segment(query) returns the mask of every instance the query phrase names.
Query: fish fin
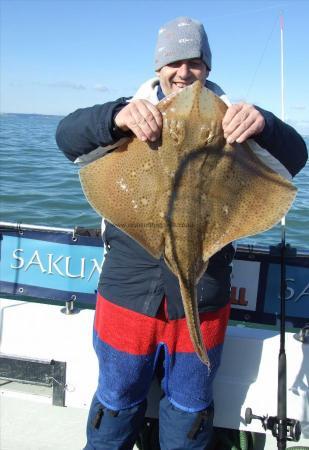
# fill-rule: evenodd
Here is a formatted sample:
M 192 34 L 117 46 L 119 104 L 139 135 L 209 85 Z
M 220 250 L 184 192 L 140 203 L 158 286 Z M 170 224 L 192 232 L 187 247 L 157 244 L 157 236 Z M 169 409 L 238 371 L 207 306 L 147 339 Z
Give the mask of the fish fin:
M 160 205 L 164 196 L 164 183 L 160 182 L 161 170 L 157 169 L 159 163 L 154 151 L 145 143 L 133 138 L 133 140 L 107 155 L 81 168 L 79 174 L 84 193 L 88 201 L 96 211 L 100 215 L 130 236 L 146 249 L 152 255 L 157 258 L 161 256 L 164 244 L 164 207 Z M 154 189 L 154 186 L 159 186 L 159 189 Z
M 206 215 L 203 246 L 203 260 L 205 261 L 227 244 L 235 240 L 266 231 L 275 225 L 287 212 L 293 203 L 297 190 L 290 182 L 275 172 L 260 161 L 246 144 L 236 144 L 232 146 L 227 144 L 220 153 L 210 155 L 204 167 L 204 178 L 203 194 L 206 198 Z M 207 164 L 214 169 L 207 168 Z

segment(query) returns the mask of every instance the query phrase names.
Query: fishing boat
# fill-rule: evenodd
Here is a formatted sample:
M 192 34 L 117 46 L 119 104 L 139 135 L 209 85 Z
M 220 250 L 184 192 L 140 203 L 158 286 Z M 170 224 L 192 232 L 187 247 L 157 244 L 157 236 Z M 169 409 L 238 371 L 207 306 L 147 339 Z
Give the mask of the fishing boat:
M 34 449 L 78 449 L 83 447 L 87 413 L 97 381 L 98 371 L 96 358 L 92 348 L 92 330 L 98 278 L 104 258 L 100 230 L 80 228 L 61 228 L 2 222 L 0 226 L 0 375 L 1 391 L 0 446 L 1 450 Z M 225 439 L 217 448 L 229 448 L 226 440 L 240 439 L 234 448 L 263 449 L 271 450 L 277 448 L 274 422 L 277 415 L 277 356 L 280 345 L 280 268 L 282 264 L 280 246 L 238 245 L 233 269 L 231 294 L 232 312 L 225 342 L 221 365 L 214 386 L 216 409 L 214 423 L 216 428 Z M 309 276 L 309 252 L 286 245 L 285 259 L 286 277 L 285 301 L 286 313 L 285 345 L 287 357 L 287 416 L 290 420 L 287 439 L 298 439 L 293 448 L 309 447 L 309 318 L 308 314 Z M 154 379 L 149 395 L 145 426 L 138 444 L 139 448 L 156 450 L 157 446 L 157 427 L 158 405 L 161 392 L 158 380 Z
M 92 346 L 92 332 L 98 280 L 104 257 L 100 229 L 50 227 L 0 221 L 0 450 L 80 450 L 85 443 L 85 433 L 88 411 L 97 383 L 98 372 L 97 361 Z M 277 436 L 282 431 L 278 411 L 282 406 L 282 396 L 286 398 L 286 439 L 291 442 L 287 447 L 295 449 L 308 449 L 309 443 L 309 251 L 287 245 L 282 241 L 277 246 L 238 244 L 233 266 L 231 296 L 232 309 L 220 367 L 214 384 L 216 445 L 215 450 L 273 450 L 279 447 Z M 159 381 L 155 376 L 149 394 L 145 423 L 135 447 L 142 450 L 159 450 L 158 437 L 158 408 L 161 391 Z M 281 18 L 281 117 L 284 121 L 283 38 L 283 18 Z M 282 347 L 282 335 L 287 359 L 287 367 L 280 374 L 280 360 L 277 356 Z M 284 304 L 284 321 L 279 319 Z M 280 377 L 284 379 L 285 386 L 280 386 Z

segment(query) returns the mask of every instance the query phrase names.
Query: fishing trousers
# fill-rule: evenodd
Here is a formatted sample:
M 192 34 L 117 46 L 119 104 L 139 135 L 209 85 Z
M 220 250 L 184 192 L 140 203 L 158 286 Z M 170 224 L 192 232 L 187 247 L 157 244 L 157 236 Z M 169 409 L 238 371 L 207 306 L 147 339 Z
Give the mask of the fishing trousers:
M 193 348 L 185 318 L 169 320 L 164 301 L 157 316 L 152 318 L 118 306 L 98 295 L 94 328 L 94 346 L 99 362 L 99 378 L 98 387 L 91 406 L 87 428 L 87 443 L 85 450 L 129 449 L 133 447 L 144 419 L 146 408 L 146 399 L 154 374 L 161 368 L 160 380 L 164 395 L 160 402 L 159 422 L 161 450 L 199 449 L 205 450 L 212 433 L 213 411 L 212 383 L 220 363 L 224 338 L 230 310 L 230 304 L 217 311 L 200 314 L 201 330 L 210 361 L 210 370 L 198 358 Z

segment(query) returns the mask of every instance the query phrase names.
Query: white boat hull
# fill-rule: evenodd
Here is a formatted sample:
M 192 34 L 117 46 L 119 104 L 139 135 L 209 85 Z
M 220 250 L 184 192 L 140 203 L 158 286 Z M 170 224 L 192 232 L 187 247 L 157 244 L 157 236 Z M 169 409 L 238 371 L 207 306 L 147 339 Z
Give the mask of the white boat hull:
M 78 415 L 80 422 L 79 429 L 85 426 L 86 414 L 96 387 L 98 374 L 97 360 L 92 347 L 92 330 L 94 310 L 81 310 L 78 314 L 68 315 L 63 314 L 60 307 L 51 305 L 0 299 L 0 321 L 1 325 L 0 344 L 1 355 L 11 355 L 26 358 L 61 361 L 66 363 L 66 383 L 65 406 L 73 409 L 77 408 L 83 411 Z M 255 420 L 249 425 L 244 423 L 245 409 L 251 407 L 254 413 L 260 415 L 276 415 L 277 391 L 277 358 L 279 346 L 279 332 L 260 328 L 232 325 L 228 327 L 221 365 L 215 382 L 214 393 L 216 407 L 215 418 L 215 426 L 263 433 L 260 422 Z M 287 392 L 288 417 L 299 420 L 302 426 L 302 437 L 298 445 L 309 446 L 309 407 L 308 403 L 309 345 L 303 345 L 293 337 L 293 333 L 286 333 L 286 350 L 288 362 L 287 371 Z M 17 392 L 7 384 L 0 389 L 2 398 L 14 397 L 26 401 L 44 403 L 59 411 L 59 407 L 51 406 L 51 397 L 38 396 Z M 147 413 L 150 418 L 156 416 L 159 396 L 159 387 L 154 384 L 150 394 L 150 406 Z M 270 435 L 266 449 L 276 448 L 275 439 Z M 5 424 L 1 423 L 2 434 L 6 434 Z M 38 422 L 41 418 L 40 407 L 37 407 Z M 67 427 L 72 423 L 68 418 Z M 66 421 L 65 414 L 62 421 Z M 64 430 L 67 424 L 63 423 Z

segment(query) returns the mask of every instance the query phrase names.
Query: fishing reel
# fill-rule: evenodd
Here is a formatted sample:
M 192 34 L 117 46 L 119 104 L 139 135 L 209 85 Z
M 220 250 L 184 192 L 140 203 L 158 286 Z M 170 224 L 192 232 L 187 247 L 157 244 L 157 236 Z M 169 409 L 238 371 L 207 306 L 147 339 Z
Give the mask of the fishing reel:
M 281 420 L 274 416 L 258 416 L 253 414 L 251 408 L 246 408 L 245 415 L 245 422 L 247 425 L 251 423 L 253 419 L 260 420 L 265 431 L 267 430 L 271 430 L 273 436 L 279 440 L 282 436 L 282 430 L 283 428 L 284 438 L 289 441 L 297 442 L 300 440 L 301 432 L 301 426 L 299 421 L 294 419 L 289 419 Z

